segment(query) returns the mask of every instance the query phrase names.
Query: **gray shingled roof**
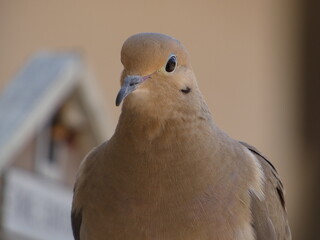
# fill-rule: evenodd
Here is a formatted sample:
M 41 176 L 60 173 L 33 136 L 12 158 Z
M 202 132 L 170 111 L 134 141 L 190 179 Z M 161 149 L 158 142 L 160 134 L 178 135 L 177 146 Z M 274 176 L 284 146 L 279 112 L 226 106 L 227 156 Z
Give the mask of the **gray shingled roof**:
M 78 78 L 77 75 L 83 69 L 78 55 L 74 53 L 58 53 L 42 52 L 32 57 L 18 74 L 0 94 L 0 170 L 8 159 L 23 142 L 31 133 L 49 117 L 50 113 L 52 114 L 57 106 L 75 85 Z

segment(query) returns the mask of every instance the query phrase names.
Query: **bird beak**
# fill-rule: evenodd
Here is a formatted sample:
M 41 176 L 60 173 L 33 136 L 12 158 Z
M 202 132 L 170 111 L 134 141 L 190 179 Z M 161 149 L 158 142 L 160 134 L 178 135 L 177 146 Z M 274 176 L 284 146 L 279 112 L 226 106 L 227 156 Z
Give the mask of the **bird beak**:
M 145 76 L 133 75 L 129 75 L 124 79 L 124 83 L 119 91 L 117 96 L 116 99 L 116 106 L 119 106 L 121 103 L 125 98 L 127 96 L 137 88 L 139 84 L 140 84 L 150 77 L 150 75 Z

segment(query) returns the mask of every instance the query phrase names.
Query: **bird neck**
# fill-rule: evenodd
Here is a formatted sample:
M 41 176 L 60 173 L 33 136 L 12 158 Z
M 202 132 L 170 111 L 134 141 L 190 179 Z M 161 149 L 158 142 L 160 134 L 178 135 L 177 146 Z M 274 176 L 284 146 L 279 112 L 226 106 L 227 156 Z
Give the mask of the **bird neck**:
M 189 196 L 198 196 L 202 198 L 202 193 L 208 191 L 208 185 L 211 188 L 221 186 L 220 181 L 221 175 L 212 174 L 223 166 L 222 161 L 229 161 L 225 158 L 215 158 L 216 154 L 222 149 L 216 140 L 222 132 L 218 130 L 212 122 L 210 115 L 205 114 L 192 116 L 182 116 L 161 121 L 150 117 L 142 116 L 136 113 L 127 111 L 121 114 L 116 132 L 109 142 L 109 149 L 123 149 L 120 151 L 112 151 L 116 153 L 106 167 L 107 171 L 120 173 L 115 177 L 121 178 L 122 185 L 116 187 L 124 192 L 130 192 L 134 189 L 133 195 L 140 199 L 148 199 L 154 201 L 161 197 L 158 192 L 158 188 L 162 188 L 162 198 L 169 198 L 173 194 L 172 189 L 181 189 L 178 195 L 182 198 L 176 201 L 182 204 Z M 174 178 L 169 178 L 166 176 L 174 176 Z M 193 179 L 192 183 L 188 179 Z
M 189 138 L 198 136 L 204 139 L 203 133 L 213 133 L 216 128 L 212 120 L 209 110 L 205 107 L 197 111 L 176 113 L 169 116 L 164 116 L 160 114 L 153 115 L 142 112 L 126 110 L 121 113 L 115 135 L 118 139 L 127 140 L 129 144 L 136 143 L 140 146 L 146 146 L 150 144 L 156 144 L 160 146 L 165 146 L 172 141 L 175 142 L 179 139 Z M 201 136 L 198 134 L 201 133 Z

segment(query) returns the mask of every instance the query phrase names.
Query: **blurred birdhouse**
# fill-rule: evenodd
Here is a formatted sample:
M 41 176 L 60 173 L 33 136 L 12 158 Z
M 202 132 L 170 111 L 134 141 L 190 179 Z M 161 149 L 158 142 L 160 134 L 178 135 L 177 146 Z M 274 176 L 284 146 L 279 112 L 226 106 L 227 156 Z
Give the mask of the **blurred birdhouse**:
M 18 74 L 0 95 L 0 165 L 3 229 L 0 235 L 1 239 L 72 239 L 70 223 L 70 214 L 72 195 L 72 190 L 77 170 L 82 160 L 91 148 L 97 145 L 108 137 L 106 126 L 108 120 L 99 104 L 98 96 L 85 65 L 77 53 L 62 53 L 42 52 L 32 57 Z

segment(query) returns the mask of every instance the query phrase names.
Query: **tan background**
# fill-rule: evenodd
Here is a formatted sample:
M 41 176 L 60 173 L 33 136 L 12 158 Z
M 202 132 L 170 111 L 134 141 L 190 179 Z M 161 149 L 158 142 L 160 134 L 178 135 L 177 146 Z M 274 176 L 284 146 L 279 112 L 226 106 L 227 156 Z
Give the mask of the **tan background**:
M 301 74 L 301 20 L 303 15 L 300 3 L 294 0 L 269 0 L 259 1 L 253 0 L 241 1 L 237 0 L 187 1 L 148 1 L 144 0 L 132 1 L 86 1 L 0 0 L 0 89 L 4 88 L 31 54 L 41 50 L 77 50 L 81 52 L 95 76 L 97 85 L 103 97 L 105 109 L 110 115 L 106 122 L 114 130 L 120 109 L 115 107 L 114 102 L 118 89 L 121 66 L 119 53 L 123 42 L 130 35 L 140 32 L 159 32 L 168 34 L 182 41 L 191 54 L 193 66 L 203 93 L 218 125 L 233 137 L 253 144 L 269 157 L 278 169 L 286 188 L 287 203 L 293 234 L 297 236 L 303 228 L 303 206 L 308 175 L 303 167 L 303 151 L 301 135 L 302 107 L 300 86 Z

